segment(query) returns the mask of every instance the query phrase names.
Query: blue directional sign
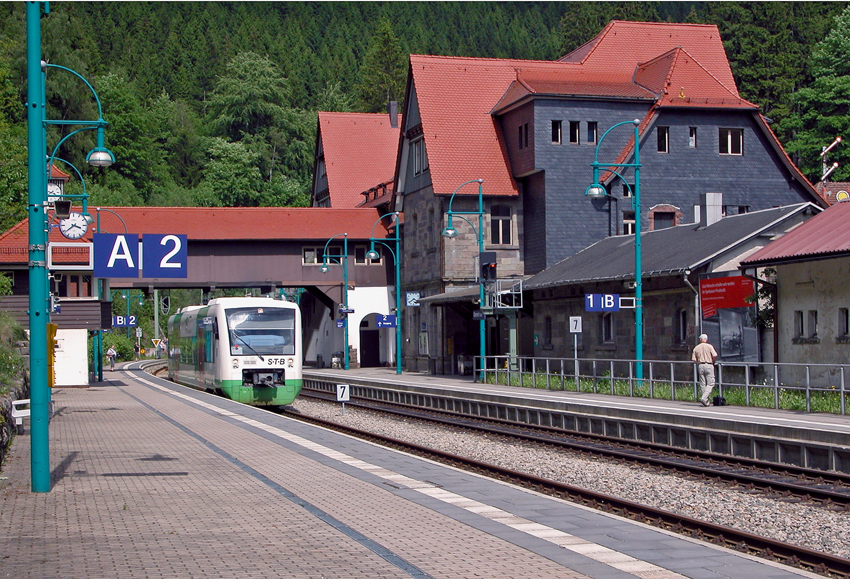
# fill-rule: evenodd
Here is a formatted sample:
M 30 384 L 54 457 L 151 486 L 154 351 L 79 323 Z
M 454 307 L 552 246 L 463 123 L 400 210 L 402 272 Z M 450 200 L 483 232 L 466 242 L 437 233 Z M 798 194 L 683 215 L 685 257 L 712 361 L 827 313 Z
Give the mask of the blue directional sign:
M 620 299 L 619 294 L 585 294 L 585 311 L 591 312 L 610 311 L 616 312 L 620 310 Z
M 336 322 L 336 327 L 339 328 L 345 328 L 347 324 L 347 319 L 337 319 Z
M 142 238 L 143 247 L 142 270 L 144 278 L 187 278 L 187 235 L 160 235 L 144 234 Z
M 93 276 L 100 278 L 136 278 L 139 274 L 139 243 L 137 234 L 119 234 L 97 233 L 93 235 L 94 247 L 94 261 Z
M 137 318 L 135 315 L 127 316 L 123 316 L 119 315 L 117 316 L 113 316 L 112 327 L 137 327 Z
M 397 324 L 396 315 L 386 315 L 376 314 L 376 324 L 378 328 L 395 328 Z

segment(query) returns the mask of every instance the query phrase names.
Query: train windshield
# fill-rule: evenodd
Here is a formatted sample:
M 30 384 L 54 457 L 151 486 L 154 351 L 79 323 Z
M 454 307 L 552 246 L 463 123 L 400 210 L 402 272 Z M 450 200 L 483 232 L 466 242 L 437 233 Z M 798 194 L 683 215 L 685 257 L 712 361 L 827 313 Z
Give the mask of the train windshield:
M 295 311 L 291 309 L 279 308 L 249 308 L 226 308 L 225 313 L 230 341 L 231 355 L 295 355 Z

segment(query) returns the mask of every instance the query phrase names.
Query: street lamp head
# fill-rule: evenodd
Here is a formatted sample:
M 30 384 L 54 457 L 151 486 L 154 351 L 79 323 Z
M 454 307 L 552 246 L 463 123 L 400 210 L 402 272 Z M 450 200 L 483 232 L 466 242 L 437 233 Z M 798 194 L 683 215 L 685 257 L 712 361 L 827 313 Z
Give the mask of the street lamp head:
M 86 161 L 91 165 L 97 167 L 110 167 L 115 161 L 114 153 L 104 147 L 96 147 L 87 154 Z
M 322 273 L 327 273 L 329 270 L 329 268 L 327 264 L 325 263 L 323 263 L 319 270 Z
M 378 260 L 380 259 L 380 255 L 373 247 L 371 250 L 366 253 L 365 257 L 370 260 Z
M 608 196 L 608 192 L 606 190 L 601 184 L 597 183 L 593 183 L 586 189 L 585 193 L 586 197 L 595 198 L 602 198 Z
M 449 238 L 454 238 L 458 236 L 458 234 L 457 230 L 453 228 L 448 227 L 443 230 L 442 231 L 442 236 Z

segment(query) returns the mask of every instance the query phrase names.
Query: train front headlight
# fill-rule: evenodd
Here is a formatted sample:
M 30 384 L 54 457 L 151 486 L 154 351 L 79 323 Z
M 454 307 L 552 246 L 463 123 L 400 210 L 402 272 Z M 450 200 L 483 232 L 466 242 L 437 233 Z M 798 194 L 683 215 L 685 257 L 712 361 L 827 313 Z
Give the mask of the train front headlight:
M 239 361 L 237 358 L 233 358 L 232 361 L 232 368 L 234 369 L 238 369 L 239 367 Z

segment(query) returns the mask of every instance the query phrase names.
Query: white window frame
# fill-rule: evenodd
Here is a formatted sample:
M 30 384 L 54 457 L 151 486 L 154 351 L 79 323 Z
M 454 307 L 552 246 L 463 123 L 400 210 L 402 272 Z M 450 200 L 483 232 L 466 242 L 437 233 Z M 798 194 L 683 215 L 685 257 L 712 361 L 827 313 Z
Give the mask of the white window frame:
M 697 127 L 691 126 L 689 129 L 688 148 L 697 148 Z
M 669 153 L 669 126 L 658 126 L 656 130 L 657 136 L 657 153 Z
M 569 143 L 573 145 L 580 145 L 580 121 L 569 121 Z
M 496 245 L 511 245 L 513 240 L 512 230 L 513 216 L 513 210 L 510 205 L 492 205 L 490 210 L 491 240 L 491 244 Z M 509 211 L 507 216 L 494 214 L 495 208 L 505 208 Z M 503 242 L 505 230 L 507 227 L 507 235 L 508 239 L 507 244 Z
M 719 154 L 723 156 L 743 156 L 744 137 L 743 129 L 739 128 L 719 128 Z
M 616 334 L 615 332 L 616 328 L 613 312 L 606 312 L 602 314 L 600 337 L 602 343 L 610 344 L 615 342 Z
M 587 131 L 586 138 L 588 144 L 596 144 L 597 140 L 598 128 L 598 123 L 594 121 L 587 121 Z
M 562 144 L 562 120 L 552 120 L 552 144 Z

